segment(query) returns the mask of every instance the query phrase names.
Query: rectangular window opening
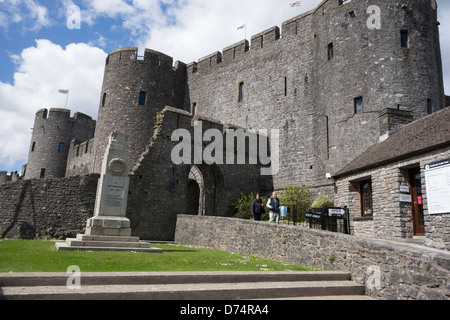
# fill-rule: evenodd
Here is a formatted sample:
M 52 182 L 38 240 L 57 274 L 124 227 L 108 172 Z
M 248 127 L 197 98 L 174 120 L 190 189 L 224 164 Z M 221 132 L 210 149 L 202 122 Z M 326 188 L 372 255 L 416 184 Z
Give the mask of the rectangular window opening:
M 332 60 L 334 56 L 334 47 L 333 43 L 329 43 L 331 44 L 328 44 L 328 60 Z
M 59 153 L 60 153 L 64 152 L 65 144 L 66 143 L 61 142 L 59 146 Z
M 146 92 L 142 91 L 141 91 L 139 97 L 139 105 L 144 106 L 145 106 L 146 102 Z
M 407 30 L 401 30 L 401 47 L 404 48 L 409 48 L 409 34 Z
M 33 142 L 32 145 L 32 150 L 30 151 L 34 152 L 35 151 L 36 143 L 37 142 Z
M 358 114 L 363 112 L 363 99 L 362 97 L 358 97 L 354 99 L 354 110 L 355 114 Z
M 364 217 L 368 217 L 373 216 L 373 211 L 372 190 L 372 181 L 370 180 L 365 180 L 367 181 L 363 181 L 360 183 L 360 187 L 361 209 L 361 216 Z
M 45 178 L 46 173 L 46 169 L 44 168 L 42 168 L 40 174 L 40 178 L 43 179 Z
M 431 99 L 427 99 L 427 112 L 430 116 L 433 112 L 432 105 L 432 101 Z
M 243 102 L 244 98 L 244 82 L 240 82 L 239 85 L 239 91 L 238 102 Z
M 106 92 L 103 94 L 102 101 L 102 107 L 104 107 L 106 102 L 107 93 Z
M 286 98 L 287 94 L 287 77 L 284 77 L 284 95 Z

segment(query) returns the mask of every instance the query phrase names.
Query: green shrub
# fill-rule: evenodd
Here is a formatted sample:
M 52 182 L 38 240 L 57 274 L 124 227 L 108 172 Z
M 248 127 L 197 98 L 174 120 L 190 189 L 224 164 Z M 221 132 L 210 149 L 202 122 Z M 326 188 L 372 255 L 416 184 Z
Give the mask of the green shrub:
M 297 214 L 297 218 L 304 216 L 306 211 L 310 208 L 311 204 L 311 195 L 308 187 L 305 184 L 301 187 L 293 185 L 288 185 L 290 186 L 285 187 L 282 193 L 279 197 L 282 206 L 289 207 L 291 208 L 291 212 L 288 216 L 288 219 L 291 219 L 293 207 L 296 206 Z
M 249 220 L 254 217 L 251 213 L 251 205 L 254 199 L 256 199 L 256 193 L 251 193 L 247 195 L 241 192 L 240 196 L 232 206 L 230 215 L 234 218 L 241 219 Z M 268 220 L 269 218 L 268 211 L 266 207 L 266 214 L 262 215 L 262 220 Z M 265 207 L 269 198 L 261 196 L 261 200 Z
M 335 206 L 333 201 L 328 198 L 325 194 L 320 194 L 317 199 L 316 199 L 312 205 L 312 208 L 315 208 L 320 209 L 326 207 L 331 208 Z

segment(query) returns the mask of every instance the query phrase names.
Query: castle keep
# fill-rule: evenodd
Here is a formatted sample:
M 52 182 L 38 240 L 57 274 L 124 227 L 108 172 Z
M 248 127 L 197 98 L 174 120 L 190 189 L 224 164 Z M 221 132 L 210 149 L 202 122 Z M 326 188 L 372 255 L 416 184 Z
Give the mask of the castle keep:
M 141 238 L 164 240 L 173 239 L 177 214 L 223 215 L 240 192 L 281 190 L 288 185 L 307 185 L 317 193 L 322 192 L 334 199 L 336 186 L 329 178 L 371 147 L 386 139 L 400 127 L 444 108 L 445 104 L 436 2 L 432 0 L 377 1 L 376 5 L 380 10 L 380 27 L 369 28 L 368 21 L 371 15 L 368 1 L 324 0 L 317 8 L 255 35 L 191 63 L 174 62 L 171 57 L 147 48 L 141 58 L 137 48 L 122 48 L 115 50 L 107 57 L 97 123 L 87 116 L 76 114 L 73 119 L 65 110 L 41 110 L 37 113 L 25 179 L 73 177 L 99 173 L 110 134 L 115 130 L 129 135 L 131 176 L 128 211 L 133 231 Z M 185 164 L 177 166 L 172 163 L 170 154 L 176 143 L 171 138 L 173 131 L 181 128 L 193 133 L 195 121 L 203 121 L 203 131 L 214 127 L 225 133 L 227 128 L 242 128 L 246 130 L 279 130 L 280 170 L 272 177 L 261 177 L 258 165 Z

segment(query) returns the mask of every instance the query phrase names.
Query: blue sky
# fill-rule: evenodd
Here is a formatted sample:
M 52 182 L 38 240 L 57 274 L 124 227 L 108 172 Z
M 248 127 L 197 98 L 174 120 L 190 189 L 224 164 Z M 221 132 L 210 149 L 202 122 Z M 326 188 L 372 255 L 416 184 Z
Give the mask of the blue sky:
M 44 108 L 63 108 L 67 97 L 58 93 L 58 89 L 70 89 L 68 109 L 97 117 L 105 59 L 108 53 L 119 47 L 136 46 L 142 51 L 147 47 L 167 54 L 178 60 L 188 63 L 244 39 L 244 31 L 238 31 L 237 27 L 247 23 L 247 38 L 274 25 L 281 26 L 282 22 L 317 6 L 321 0 L 304 0 L 301 7 L 291 8 L 289 4 L 294 0 L 130 0 L 0 0 L 0 121 L 0 170 L 19 171 L 27 160 L 35 111 Z M 450 0 L 438 0 L 442 51 L 446 92 L 450 94 Z M 68 29 L 67 24 L 68 8 L 74 5 L 80 8 L 81 29 Z

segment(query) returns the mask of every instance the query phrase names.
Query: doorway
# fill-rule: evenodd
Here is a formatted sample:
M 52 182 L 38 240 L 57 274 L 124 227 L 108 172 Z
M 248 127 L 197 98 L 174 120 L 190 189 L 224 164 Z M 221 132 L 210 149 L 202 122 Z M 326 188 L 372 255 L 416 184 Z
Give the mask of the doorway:
M 423 205 L 422 182 L 422 174 L 420 168 L 409 169 L 410 190 L 412 199 L 412 208 L 413 230 L 414 236 L 425 236 L 425 232 L 424 209 Z

